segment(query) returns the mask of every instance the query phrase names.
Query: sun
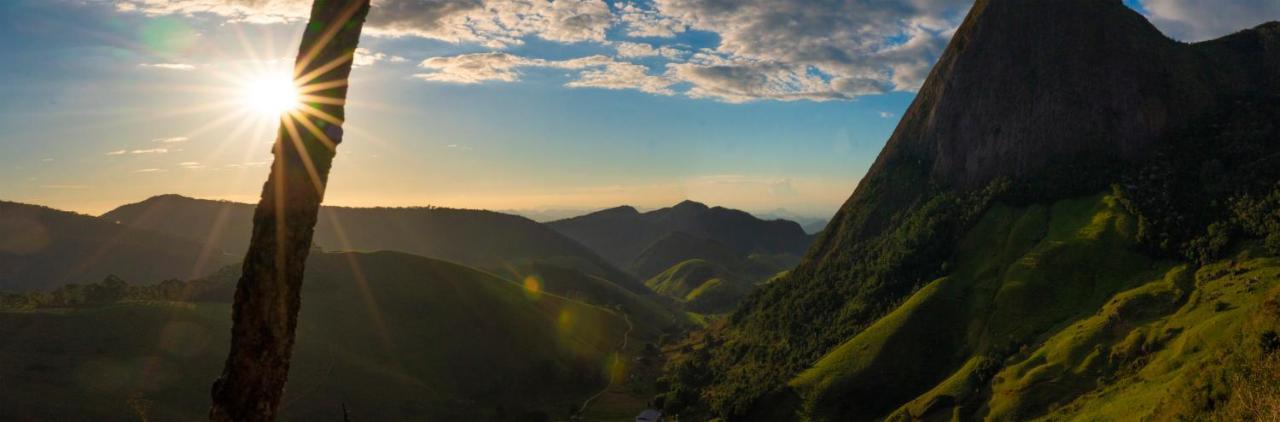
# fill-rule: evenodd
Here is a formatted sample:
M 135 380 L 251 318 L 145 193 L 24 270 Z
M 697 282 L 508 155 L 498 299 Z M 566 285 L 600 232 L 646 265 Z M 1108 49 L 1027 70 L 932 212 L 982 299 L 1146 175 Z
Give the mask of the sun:
M 296 110 L 302 105 L 298 88 L 292 79 L 286 75 L 265 75 L 248 80 L 244 87 L 244 100 L 246 107 L 258 114 L 274 117 Z

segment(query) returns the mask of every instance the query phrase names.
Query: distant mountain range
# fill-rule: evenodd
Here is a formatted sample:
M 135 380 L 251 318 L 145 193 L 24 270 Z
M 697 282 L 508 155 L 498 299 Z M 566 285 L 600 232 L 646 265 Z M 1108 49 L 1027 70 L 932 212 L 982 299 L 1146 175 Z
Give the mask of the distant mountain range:
M 154 231 L 114 223 L 94 217 L 39 206 L 0 201 L 0 291 L 18 291 L 45 290 L 71 283 L 88 283 L 100 281 L 109 273 L 128 279 L 152 283 L 171 278 L 185 279 L 204 275 L 243 257 L 227 255 L 220 249 L 207 247 L 201 242 Z
M 547 223 L 550 227 L 596 251 L 611 263 L 643 279 L 651 277 L 680 262 L 691 259 L 704 259 L 731 266 L 754 255 L 785 255 L 798 256 L 804 253 L 812 239 L 796 222 L 781 220 L 765 221 L 745 212 L 719 207 L 712 207 L 692 201 L 684 201 L 674 206 L 642 213 L 632 207 L 626 206 L 604 210 L 582 216 Z
M 523 217 L 488 211 L 440 208 L 365 208 L 323 207 L 316 227 L 315 244 L 327 250 L 352 251 L 398 251 L 455 262 L 483 269 L 497 270 L 531 261 L 548 261 L 603 277 L 634 292 L 648 292 L 636 278 L 620 270 L 586 247 L 543 225 Z M 206 242 L 233 255 L 242 255 L 247 248 L 252 225 L 253 204 L 196 199 L 175 195 L 161 195 L 137 203 L 125 205 L 103 214 L 102 218 L 131 227 L 151 230 L 198 242 Z
M 805 232 L 811 234 L 815 234 L 820 232 L 825 229 L 830 220 L 828 218 L 824 218 L 802 215 L 788 210 L 784 208 L 778 208 L 771 211 L 752 213 L 759 218 L 766 220 L 786 220 L 793 221 L 801 225 Z

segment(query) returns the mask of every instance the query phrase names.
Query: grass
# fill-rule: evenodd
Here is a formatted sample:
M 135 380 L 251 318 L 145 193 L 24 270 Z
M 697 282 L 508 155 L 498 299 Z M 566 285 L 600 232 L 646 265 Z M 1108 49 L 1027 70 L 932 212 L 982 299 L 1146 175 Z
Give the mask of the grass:
M 606 384 L 606 363 L 621 342 L 627 323 L 617 312 L 524 287 L 463 266 L 397 253 L 313 255 L 309 264 L 294 360 L 282 412 L 285 420 L 340 419 L 344 404 L 355 419 L 376 420 L 435 419 L 521 419 L 545 414 L 553 418 L 566 418 L 571 407 Z M 208 407 L 208 388 L 220 370 L 229 336 L 229 307 L 227 303 L 130 302 L 96 308 L 0 313 L 0 361 L 23 364 L 0 366 L 5 392 L 0 398 L 0 420 L 115 420 L 130 419 L 185 420 L 202 418 Z M 65 397 L 78 397 L 76 406 L 66 406 Z
M 945 418 L 1008 420 L 1046 419 L 1125 420 L 1138 416 L 1202 415 L 1228 399 L 1224 381 L 1193 375 L 1224 366 L 1219 360 L 1267 324 L 1249 322 L 1266 295 L 1261 293 L 1279 279 L 1280 263 L 1271 258 L 1248 258 L 1248 253 L 1196 270 L 1186 265 L 1151 259 L 1135 251 L 1135 220 L 1110 196 L 1098 195 L 1018 208 L 994 205 L 964 238 L 948 266 L 949 275 L 922 286 L 894 310 L 824 356 L 787 385 L 798 397 L 795 416 L 815 420 L 900 420 Z

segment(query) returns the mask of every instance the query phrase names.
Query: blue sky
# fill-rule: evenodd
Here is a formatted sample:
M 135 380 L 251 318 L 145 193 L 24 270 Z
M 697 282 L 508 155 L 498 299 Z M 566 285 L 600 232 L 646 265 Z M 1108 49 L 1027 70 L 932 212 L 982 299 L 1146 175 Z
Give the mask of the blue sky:
M 668 0 L 612 2 L 597 0 L 376 0 L 351 88 L 347 138 L 335 163 L 327 203 L 350 205 L 434 205 L 494 209 L 595 208 L 629 203 L 647 209 L 687 198 L 754 211 L 783 208 L 820 217 L 830 213 L 847 197 L 875 157 L 969 4 L 963 0 L 843 1 L 745 0 L 727 8 L 718 0 Z M 306 0 L 11 0 L 0 3 L 0 47 L 8 54 L 0 78 L 0 198 L 93 213 L 162 193 L 253 201 L 264 179 L 274 128 L 272 115 L 251 111 L 244 101 L 258 80 L 285 73 L 294 56 Z M 1190 0 L 1127 0 L 1173 38 L 1202 40 L 1279 17 L 1280 7 L 1270 0 L 1232 0 L 1207 9 Z

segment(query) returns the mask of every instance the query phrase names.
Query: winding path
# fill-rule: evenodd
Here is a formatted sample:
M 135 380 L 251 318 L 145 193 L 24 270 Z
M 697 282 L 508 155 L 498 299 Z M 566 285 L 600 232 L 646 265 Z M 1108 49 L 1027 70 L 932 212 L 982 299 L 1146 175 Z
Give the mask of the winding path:
M 578 414 L 581 415 L 585 414 L 589 407 L 590 403 L 606 392 L 617 380 L 614 379 L 616 373 L 611 366 L 609 376 L 609 382 L 599 391 L 584 401 L 579 410 Z M 623 337 L 623 340 L 615 355 L 615 359 L 622 359 L 624 350 L 627 346 L 630 334 L 634 327 L 627 313 L 622 313 L 624 320 L 627 324 L 628 328 Z M 615 361 L 615 365 L 618 363 Z

